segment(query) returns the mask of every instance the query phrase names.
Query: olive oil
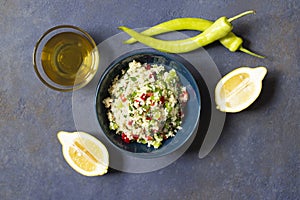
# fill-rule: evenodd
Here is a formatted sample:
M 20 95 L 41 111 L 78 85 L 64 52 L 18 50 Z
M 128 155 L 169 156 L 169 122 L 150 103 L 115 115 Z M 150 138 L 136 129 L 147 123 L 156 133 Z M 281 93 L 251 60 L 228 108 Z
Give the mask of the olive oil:
M 43 69 L 46 74 L 51 80 L 57 84 L 67 86 L 71 86 L 77 83 L 81 83 L 88 80 L 88 79 L 93 72 L 94 74 L 97 67 L 95 61 L 97 55 L 93 52 L 95 47 L 87 38 L 79 34 L 71 32 L 64 32 L 56 35 L 51 38 L 45 45 L 42 50 L 41 57 L 41 61 Z

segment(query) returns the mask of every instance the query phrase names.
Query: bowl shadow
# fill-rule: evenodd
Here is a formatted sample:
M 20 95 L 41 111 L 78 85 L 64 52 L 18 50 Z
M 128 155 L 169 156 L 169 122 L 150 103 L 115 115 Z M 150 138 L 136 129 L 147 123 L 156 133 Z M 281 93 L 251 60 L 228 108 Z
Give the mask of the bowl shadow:
M 205 137 L 207 133 L 211 119 L 211 99 L 209 91 L 204 79 L 198 71 L 193 65 L 187 63 L 185 66 L 192 74 L 198 86 L 200 92 L 201 100 L 201 107 L 200 114 L 199 125 L 196 136 L 195 136 L 194 140 L 190 146 L 187 150 L 186 153 L 192 153 L 196 152 L 198 153 L 203 143 Z M 183 62 L 185 61 L 180 61 Z
M 262 89 L 260 94 L 258 98 L 254 101 L 252 105 L 251 105 L 245 110 L 248 111 L 252 111 L 256 110 L 265 109 L 268 103 L 269 104 L 270 104 L 276 92 L 277 82 L 277 76 L 276 72 L 269 72 L 265 78 L 262 83 Z

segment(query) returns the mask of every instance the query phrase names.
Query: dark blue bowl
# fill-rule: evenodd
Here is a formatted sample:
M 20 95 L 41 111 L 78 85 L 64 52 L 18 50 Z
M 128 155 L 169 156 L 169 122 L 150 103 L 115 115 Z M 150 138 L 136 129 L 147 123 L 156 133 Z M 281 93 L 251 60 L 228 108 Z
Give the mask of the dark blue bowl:
M 98 121 L 103 132 L 108 139 L 115 147 L 120 149 L 120 150 L 132 155 L 144 158 L 150 158 L 163 156 L 172 153 L 186 143 L 196 130 L 199 122 L 201 105 L 199 88 L 192 75 L 186 66 L 193 67 L 190 63 L 178 55 L 162 53 L 151 49 L 143 49 L 141 50 L 133 51 L 121 56 L 111 63 L 102 75 L 97 87 L 96 100 L 96 110 Z M 182 85 L 186 87 L 189 94 L 189 99 L 184 109 L 184 116 L 182 125 L 182 129 L 177 132 L 175 136 L 164 141 L 161 147 L 155 149 L 146 145 L 135 142 L 130 143 L 126 143 L 122 140 L 120 135 L 118 135 L 113 131 L 109 129 L 109 121 L 107 117 L 107 110 L 102 102 L 106 98 L 109 96 L 108 89 L 111 85 L 113 80 L 117 75 L 122 76 L 121 69 L 128 69 L 128 63 L 133 61 L 135 60 L 141 63 L 157 64 L 162 65 L 168 70 L 175 69 L 180 79 Z

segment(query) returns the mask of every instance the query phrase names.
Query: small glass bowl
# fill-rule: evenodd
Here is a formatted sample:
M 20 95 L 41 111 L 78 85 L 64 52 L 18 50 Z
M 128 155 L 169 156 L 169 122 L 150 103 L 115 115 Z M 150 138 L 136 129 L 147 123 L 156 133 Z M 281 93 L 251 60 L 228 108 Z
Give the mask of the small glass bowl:
M 33 57 L 33 64 L 35 72 L 38 77 L 44 84 L 50 88 L 58 91 L 65 92 L 76 90 L 81 88 L 88 84 L 92 79 L 96 73 L 98 68 L 99 62 L 99 52 L 96 44 L 91 36 L 85 31 L 78 27 L 70 25 L 60 25 L 52 28 L 46 31 L 40 38 L 37 42 L 34 48 Z M 50 42 L 60 42 L 56 36 L 62 33 L 66 33 L 75 35 L 79 36 L 91 47 L 89 53 L 90 64 L 89 66 L 82 64 L 86 58 L 78 58 L 78 53 L 82 47 L 79 42 L 76 47 L 78 51 L 72 55 L 68 54 L 64 54 L 65 57 L 69 55 L 68 61 L 73 59 L 77 59 L 81 66 L 75 66 L 75 68 L 70 70 L 76 70 L 72 81 L 67 84 L 62 84 L 64 79 L 60 82 L 55 81 L 49 73 L 46 68 L 50 66 L 43 65 L 42 59 L 44 47 Z M 53 55 L 47 55 L 55 58 L 51 58 L 51 63 L 55 68 L 59 68 L 57 58 L 59 56 L 59 52 L 54 52 Z M 70 41 L 72 37 L 64 37 Z M 76 74 L 77 67 L 79 72 Z M 64 75 L 63 70 L 60 74 Z M 65 48 L 64 46 L 60 49 Z

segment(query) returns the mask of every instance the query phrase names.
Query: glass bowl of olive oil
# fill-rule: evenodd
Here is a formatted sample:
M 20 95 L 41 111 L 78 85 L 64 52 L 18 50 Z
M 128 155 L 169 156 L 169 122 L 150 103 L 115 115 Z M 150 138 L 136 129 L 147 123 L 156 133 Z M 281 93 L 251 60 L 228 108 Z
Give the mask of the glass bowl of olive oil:
M 66 92 L 76 90 L 82 88 L 90 82 L 96 73 L 99 65 L 99 54 L 97 46 L 92 37 L 85 31 L 78 27 L 70 25 L 60 25 L 50 29 L 43 34 L 35 45 L 33 56 L 33 63 L 35 71 L 39 79 L 47 86 L 55 90 Z

